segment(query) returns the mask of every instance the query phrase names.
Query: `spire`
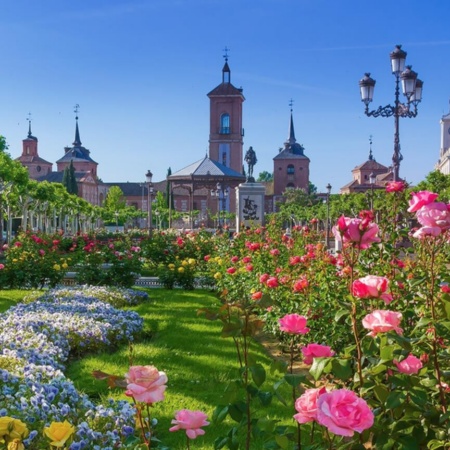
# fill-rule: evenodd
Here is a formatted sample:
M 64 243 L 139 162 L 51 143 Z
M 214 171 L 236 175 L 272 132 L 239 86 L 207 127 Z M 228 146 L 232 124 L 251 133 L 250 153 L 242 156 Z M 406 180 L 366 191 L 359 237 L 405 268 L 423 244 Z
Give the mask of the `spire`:
M 230 49 L 229 50 L 226 46 L 224 50 L 225 54 L 223 56 L 225 60 L 225 62 L 224 66 L 222 70 L 222 83 L 230 83 L 231 81 L 231 76 L 230 69 L 228 63 L 228 53 Z
M 31 126 L 31 111 L 28 115 L 27 121 L 29 122 L 29 125 L 28 138 L 32 137 Z
M 78 114 L 79 106 L 77 103 L 74 108 L 75 108 L 74 111 L 76 114 L 76 122 L 75 139 L 73 143 L 73 146 L 78 147 L 80 147 L 82 143 L 81 144 L 80 137 L 78 123 Z
M 369 158 L 367 158 L 371 161 L 374 160 L 372 152 L 372 135 L 370 135 L 369 138 L 370 149 L 369 150 Z
M 292 110 L 293 103 L 293 99 L 291 99 L 289 104 L 290 108 L 290 117 L 289 136 L 288 141 L 291 145 L 295 143 L 296 141 L 294 129 L 293 116 L 293 108 Z

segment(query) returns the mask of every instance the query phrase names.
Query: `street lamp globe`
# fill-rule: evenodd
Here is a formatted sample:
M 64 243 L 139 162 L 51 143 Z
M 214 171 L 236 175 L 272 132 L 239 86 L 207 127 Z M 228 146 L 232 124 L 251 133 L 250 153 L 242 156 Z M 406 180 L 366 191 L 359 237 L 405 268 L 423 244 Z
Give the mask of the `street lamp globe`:
M 390 53 L 391 64 L 392 68 L 392 73 L 398 75 L 404 71 L 407 52 L 406 52 L 401 49 L 401 45 L 396 45 L 395 49 Z

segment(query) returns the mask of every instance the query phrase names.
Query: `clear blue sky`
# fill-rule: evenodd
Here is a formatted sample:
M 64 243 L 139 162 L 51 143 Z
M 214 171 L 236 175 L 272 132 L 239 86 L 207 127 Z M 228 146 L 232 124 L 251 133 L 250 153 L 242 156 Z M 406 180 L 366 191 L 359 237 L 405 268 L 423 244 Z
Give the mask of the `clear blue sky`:
M 310 179 L 322 192 L 330 182 L 334 192 L 351 180 L 351 169 L 368 159 L 369 135 L 373 135 L 373 153 L 378 162 L 390 166 L 393 150 L 394 118 L 369 118 L 364 115 L 357 82 L 368 70 L 377 81 L 373 108 L 394 102 L 394 77 L 390 71 L 389 54 L 398 43 L 408 52 L 407 61 L 425 83 L 418 118 L 400 120 L 401 146 L 404 157 L 399 174 L 413 184 L 419 182 L 434 168 L 440 149 L 440 117 L 449 112 L 450 84 L 450 1 L 380 0 L 373 2 L 350 0 L 81 0 L 74 2 L 55 0 L 2 0 L 0 4 L 0 134 L 6 137 L 11 155 L 18 158 L 28 129 L 27 116 L 31 112 L 33 133 L 39 140 L 40 156 L 53 163 L 64 155 L 64 146 L 73 143 L 75 124 L 74 104 L 79 104 L 80 140 L 99 164 L 98 174 L 104 182 L 145 180 L 146 169 L 152 169 L 155 182 L 164 179 L 169 167 L 174 172 L 203 157 L 208 149 L 209 127 L 209 101 L 206 94 L 220 83 L 224 49 L 228 46 L 232 83 L 244 91 L 244 150 L 253 145 L 259 159 L 254 172 L 273 171 L 273 158 L 288 137 L 289 103 L 292 98 L 296 138 L 311 160 Z

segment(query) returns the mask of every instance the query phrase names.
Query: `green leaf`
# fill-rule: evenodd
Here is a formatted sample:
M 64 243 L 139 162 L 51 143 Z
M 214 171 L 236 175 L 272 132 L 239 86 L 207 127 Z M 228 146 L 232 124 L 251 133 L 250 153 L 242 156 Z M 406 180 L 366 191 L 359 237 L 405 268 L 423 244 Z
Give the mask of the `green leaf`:
M 342 309 L 336 312 L 334 319 L 337 324 L 342 318 L 343 317 L 348 316 L 349 312 L 348 310 Z
M 391 361 L 393 358 L 394 350 L 399 347 L 395 346 L 397 345 L 385 345 L 387 346 L 383 346 L 380 350 L 380 358 L 383 362 L 387 361 Z
M 232 419 L 237 422 L 241 422 L 242 418 L 243 418 L 246 405 L 244 402 L 240 402 L 233 404 L 229 405 L 229 414 Z
M 221 335 L 223 338 L 230 337 L 236 337 L 241 335 L 241 324 L 239 323 L 227 323 L 223 326 Z
M 270 405 L 273 397 L 272 393 L 264 391 L 259 391 L 257 395 L 260 400 L 262 405 L 265 406 L 266 406 Z
M 283 436 L 277 435 L 276 434 L 275 439 L 277 443 L 281 449 L 288 449 L 289 444 L 289 440 L 287 436 L 281 435 Z
M 213 413 L 212 419 L 214 423 L 221 423 L 226 417 L 228 413 L 228 406 L 222 406 L 218 405 L 215 409 Z
M 427 449 L 430 450 L 434 450 L 445 449 L 445 444 L 447 443 L 442 440 L 438 440 L 434 439 L 430 441 L 429 441 L 427 445 Z
M 386 401 L 389 394 L 389 389 L 384 385 L 379 384 L 381 385 L 376 385 L 373 390 L 377 399 L 382 403 L 384 404 Z
M 295 387 L 296 387 L 303 382 L 306 378 L 306 376 L 305 375 L 297 374 L 285 374 L 284 379 L 290 386 Z
M 287 363 L 286 361 L 278 360 L 273 360 L 270 367 L 270 373 L 272 374 L 276 372 L 282 373 L 286 373 Z
M 344 381 L 352 377 L 352 363 L 350 359 L 337 358 L 333 358 L 331 362 L 332 369 L 331 370 L 332 374 L 339 379 Z
M 394 409 L 399 406 L 401 406 L 404 402 L 406 398 L 406 394 L 404 392 L 400 391 L 391 391 L 386 400 L 386 405 L 385 405 L 387 409 Z
M 411 399 L 415 404 L 419 406 L 425 406 L 428 400 L 428 395 L 426 390 L 415 387 L 409 391 L 409 395 Z
M 318 380 L 324 371 L 328 363 L 330 362 L 331 358 L 314 358 L 313 363 L 309 371 L 316 381 Z
M 252 375 L 252 378 L 257 387 L 260 387 L 264 382 L 266 378 L 266 373 L 264 368 L 261 364 L 257 364 L 249 368 Z

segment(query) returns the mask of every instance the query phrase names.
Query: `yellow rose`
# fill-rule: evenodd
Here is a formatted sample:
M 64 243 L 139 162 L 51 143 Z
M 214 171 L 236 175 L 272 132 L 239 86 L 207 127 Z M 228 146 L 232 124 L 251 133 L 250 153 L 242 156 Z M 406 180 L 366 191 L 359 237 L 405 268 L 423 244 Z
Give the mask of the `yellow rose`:
M 63 263 L 62 266 L 63 269 L 67 269 L 69 267 L 67 263 Z
M 196 264 L 196 260 L 192 258 L 190 258 L 189 257 L 188 262 L 190 265 L 194 265 Z
M 182 266 L 178 268 L 178 272 L 183 273 L 185 271 L 184 266 L 183 268 Z
M 175 265 L 171 263 L 171 264 L 168 265 L 168 268 L 172 270 L 175 268 Z
M 25 423 L 18 419 L 13 418 L 6 416 L 0 418 L 0 438 L 7 435 L 11 439 L 16 439 L 22 438 L 27 436 L 29 432 Z
M 214 278 L 216 279 L 220 279 L 222 278 L 222 274 L 220 272 L 216 272 L 218 273 L 215 273 Z
M 14 440 L 8 443 L 7 450 L 25 450 L 25 446 L 24 445 L 20 439 L 14 439 Z
M 18 261 L 17 257 L 16 259 L 15 257 L 13 260 L 14 263 L 17 263 Z
M 53 266 L 53 268 L 55 271 L 59 271 L 61 269 L 60 265 L 56 264 Z
M 187 266 L 189 264 L 187 260 L 183 260 L 182 262 L 182 266 Z
M 52 440 L 51 445 L 61 449 L 74 432 L 76 428 L 70 424 L 66 419 L 64 422 L 52 422 L 49 427 L 44 427 L 44 434 Z

